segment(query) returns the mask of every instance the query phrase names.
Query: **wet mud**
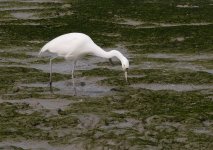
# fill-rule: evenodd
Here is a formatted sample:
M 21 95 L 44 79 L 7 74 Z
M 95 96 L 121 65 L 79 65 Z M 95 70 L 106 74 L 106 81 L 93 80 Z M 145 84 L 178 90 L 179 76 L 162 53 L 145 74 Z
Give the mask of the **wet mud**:
M 52 0 L 0 0 L 0 7 L 0 134 L 0 149 L 43 149 L 47 150 L 68 149 L 78 150 L 91 149 L 95 150 L 104 149 L 128 149 L 132 150 L 143 149 L 213 149 L 213 122 L 212 118 L 213 114 L 213 79 L 212 28 L 212 1 L 208 0 L 202 2 L 198 0 L 187 2 L 172 1 L 166 2 L 158 1 L 130 1 L 120 2 L 112 0 L 106 1 L 90 0 L 86 1 Z M 71 77 L 72 62 L 59 58 L 53 60 L 53 89 L 49 89 L 49 60 L 51 56 L 47 53 L 38 58 L 38 53 L 42 46 L 55 37 L 70 32 L 82 32 L 88 34 L 96 43 L 107 51 L 114 49 L 121 51 L 130 61 L 129 76 L 130 85 L 126 85 L 120 61 L 113 57 L 114 67 L 105 59 L 89 56 L 78 61 L 75 72 L 75 86 L 77 93 L 75 93 Z

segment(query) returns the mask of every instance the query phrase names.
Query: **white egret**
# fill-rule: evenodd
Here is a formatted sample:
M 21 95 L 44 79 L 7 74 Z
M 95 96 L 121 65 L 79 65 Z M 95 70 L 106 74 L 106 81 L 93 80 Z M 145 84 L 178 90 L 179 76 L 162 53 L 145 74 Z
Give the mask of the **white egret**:
M 50 87 L 52 87 L 52 60 L 58 57 L 62 57 L 66 59 L 74 61 L 73 62 L 72 75 L 72 79 L 73 85 L 74 87 L 74 72 L 77 60 L 82 57 L 88 54 L 100 57 L 109 59 L 111 63 L 111 58 L 116 57 L 121 61 L 122 67 L 122 68 L 125 72 L 125 76 L 126 82 L 128 82 L 127 77 L 127 73 L 129 66 L 129 62 L 127 58 L 117 50 L 112 50 L 108 52 L 104 50 L 94 43 L 90 37 L 82 33 L 68 33 L 55 38 L 43 46 L 39 54 L 39 57 L 43 52 L 48 51 L 51 53 L 55 54 L 54 57 L 50 58 Z

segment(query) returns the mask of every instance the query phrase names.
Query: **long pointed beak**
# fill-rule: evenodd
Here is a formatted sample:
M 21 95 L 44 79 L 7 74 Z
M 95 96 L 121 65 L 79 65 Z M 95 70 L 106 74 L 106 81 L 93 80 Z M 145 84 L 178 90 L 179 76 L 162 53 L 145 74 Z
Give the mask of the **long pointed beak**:
M 130 84 L 128 80 L 128 68 L 126 69 L 124 75 L 125 73 L 125 79 L 128 85 L 129 84 Z

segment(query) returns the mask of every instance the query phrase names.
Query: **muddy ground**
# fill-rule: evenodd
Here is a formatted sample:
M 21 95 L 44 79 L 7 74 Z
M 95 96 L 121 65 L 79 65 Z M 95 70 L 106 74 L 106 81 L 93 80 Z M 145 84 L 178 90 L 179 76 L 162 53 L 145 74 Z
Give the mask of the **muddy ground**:
M 162 1 L 158 0 L 125 0 L 120 1 L 114 0 L 6 0 L 0 0 L 0 139 L 0 149 L 40 149 L 55 150 L 59 149 L 88 150 L 128 149 L 133 150 L 145 149 L 149 150 L 172 149 L 212 149 L 213 145 L 213 37 L 213 0 L 187 0 L 183 1 L 175 0 Z M 55 59 L 53 67 L 53 94 L 48 87 L 49 75 L 49 54 L 38 57 L 38 52 L 44 44 L 55 37 L 70 32 L 82 32 L 87 34 L 100 46 L 106 50 L 117 49 L 123 53 L 130 61 L 129 78 L 131 85 L 126 85 L 120 63 L 114 58 L 115 65 L 111 66 L 107 60 L 95 57 L 86 57 L 78 62 L 75 74 L 76 78 L 77 95 L 75 97 L 71 79 L 72 62 L 61 59 Z

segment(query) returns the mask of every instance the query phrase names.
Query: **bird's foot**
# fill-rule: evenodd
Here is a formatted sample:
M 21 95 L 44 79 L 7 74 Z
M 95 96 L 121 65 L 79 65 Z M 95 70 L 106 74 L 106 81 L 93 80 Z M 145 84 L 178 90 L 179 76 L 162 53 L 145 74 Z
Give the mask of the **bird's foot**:
M 49 82 L 50 92 L 53 93 L 52 82 Z
M 77 96 L 77 91 L 75 86 L 74 89 L 74 96 Z
M 51 88 L 52 86 L 52 82 L 50 80 L 49 85 Z

